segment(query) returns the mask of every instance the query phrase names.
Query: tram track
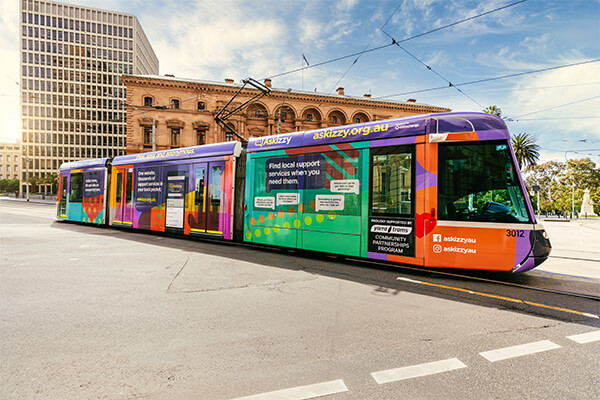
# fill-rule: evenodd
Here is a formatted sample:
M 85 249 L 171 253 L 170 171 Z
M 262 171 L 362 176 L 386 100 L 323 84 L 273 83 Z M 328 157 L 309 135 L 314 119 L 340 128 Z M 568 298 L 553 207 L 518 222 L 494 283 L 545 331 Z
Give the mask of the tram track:
M 354 261 L 358 261 L 364 263 L 373 264 L 396 270 L 405 270 L 422 273 L 429 273 L 450 278 L 455 278 L 487 283 L 528 290 L 580 298 L 600 302 L 600 296 L 561 290 L 544 287 L 528 285 L 504 280 L 500 280 L 457 273 L 449 271 L 444 271 L 436 269 L 426 269 L 408 266 L 402 266 L 396 264 L 392 265 L 375 261 L 367 260 L 351 259 Z M 600 291 L 600 282 L 598 285 Z

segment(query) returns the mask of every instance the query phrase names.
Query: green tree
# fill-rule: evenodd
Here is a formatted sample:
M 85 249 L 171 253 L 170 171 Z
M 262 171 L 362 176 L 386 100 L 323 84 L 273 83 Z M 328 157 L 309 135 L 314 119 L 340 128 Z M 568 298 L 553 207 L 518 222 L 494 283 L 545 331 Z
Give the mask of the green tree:
M 0 179 L 0 192 L 12 192 L 12 193 L 16 192 L 19 188 L 19 179 L 14 178 L 16 179 Z
M 535 138 L 531 135 L 527 133 L 520 133 L 512 137 L 511 143 L 518 163 L 521 170 L 525 167 L 529 165 L 535 165 L 539 158 L 539 146 L 535 142 Z
M 538 185 L 540 188 L 539 196 L 540 200 L 540 209 L 543 211 L 552 211 L 556 210 L 554 203 L 555 197 L 560 187 L 558 177 L 562 174 L 565 167 L 564 163 L 551 161 L 542 164 L 530 166 L 524 176 L 526 185 L 530 190 L 534 185 Z M 537 196 L 535 196 L 534 202 L 537 202 Z
M 40 180 L 40 184 L 49 185 L 51 185 L 51 193 L 55 194 L 56 192 L 57 194 L 58 180 L 58 174 L 56 173 L 51 173 L 44 175 Z
M 30 187 L 30 193 L 36 193 L 38 190 L 38 186 L 41 182 L 41 179 L 34 175 L 33 175 L 29 177 L 28 182 L 31 186 Z
M 554 211 L 567 212 L 571 211 L 573 198 L 575 198 L 575 207 L 576 211 L 580 210 L 585 188 L 590 190 L 590 197 L 594 203 L 596 212 L 600 207 L 600 170 L 589 157 L 584 159 L 570 160 L 566 162 L 549 162 L 528 167 L 525 176 L 526 187 L 531 188 L 535 184 L 540 185 L 540 206 L 543 211 Z

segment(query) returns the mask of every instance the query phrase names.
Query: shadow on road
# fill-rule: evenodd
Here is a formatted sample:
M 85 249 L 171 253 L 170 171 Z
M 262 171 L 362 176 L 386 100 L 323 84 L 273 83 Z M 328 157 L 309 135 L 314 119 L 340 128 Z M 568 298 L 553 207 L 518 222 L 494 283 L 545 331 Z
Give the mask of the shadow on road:
M 600 280 L 557 275 L 534 271 L 516 275 L 508 272 L 427 269 L 410 266 L 395 265 L 306 251 L 223 242 L 216 240 L 166 236 L 162 233 L 144 232 L 133 232 L 125 228 L 103 227 L 55 221 L 50 224 L 52 228 L 93 236 L 102 236 L 178 250 L 195 254 L 222 257 L 247 263 L 259 264 L 265 267 L 305 272 L 309 274 L 354 282 L 370 286 L 374 295 L 396 295 L 407 292 L 475 305 L 500 309 L 591 326 L 598 326 L 598 320 L 574 312 L 598 314 L 598 301 L 543 291 L 537 291 L 515 285 L 527 286 L 597 296 L 600 292 Z M 572 310 L 574 313 L 562 311 L 557 308 Z M 511 284 L 506 286 L 496 281 Z M 397 280 L 400 276 L 406 280 Z

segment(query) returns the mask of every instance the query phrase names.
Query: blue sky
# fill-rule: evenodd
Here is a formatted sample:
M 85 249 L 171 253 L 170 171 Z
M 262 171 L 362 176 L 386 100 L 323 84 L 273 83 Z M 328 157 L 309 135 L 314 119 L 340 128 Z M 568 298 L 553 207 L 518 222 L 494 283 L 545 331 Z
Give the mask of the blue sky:
M 447 84 L 458 84 L 600 59 L 600 0 L 528 0 L 502 10 L 413 39 L 380 50 L 362 54 L 355 63 L 356 56 L 291 74 L 274 77 L 272 86 L 330 93 L 340 85 L 348 96 L 361 96 L 366 93 L 397 100 L 415 99 L 419 102 L 460 110 L 479 111 L 490 104 L 500 107 L 513 134 L 524 132 L 533 134 L 542 149 L 542 161 L 589 157 L 600 164 L 600 62 L 460 86 L 462 93 Z M 303 67 L 303 53 L 311 65 L 391 43 L 390 36 L 399 41 L 517 2 L 513 0 L 472 1 L 468 0 L 311 0 L 211 0 L 185 1 L 131 0 L 73 0 L 75 4 L 130 13 L 138 17 L 160 61 L 160 73 L 185 78 L 221 81 L 227 77 L 239 81 L 250 76 L 258 80 Z M 4 127 L 0 133 L 0 141 L 11 141 L 19 135 L 18 79 L 19 75 L 18 28 L 19 0 L 2 0 L 0 7 L 0 56 L 3 61 L 0 77 L 0 110 Z

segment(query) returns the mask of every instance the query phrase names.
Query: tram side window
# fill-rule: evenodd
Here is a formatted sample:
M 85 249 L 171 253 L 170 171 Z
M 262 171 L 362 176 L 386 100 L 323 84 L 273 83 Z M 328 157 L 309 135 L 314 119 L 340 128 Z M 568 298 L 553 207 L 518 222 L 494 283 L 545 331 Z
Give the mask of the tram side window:
M 126 192 L 126 203 L 130 203 L 132 199 L 133 183 L 133 171 L 129 170 L 127 173 Z
M 524 195 L 521 189 L 520 182 L 507 142 L 489 142 L 481 143 L 440 144 L 438 148 L 438 204 L 439 220 L 505 222 L 530 222 L 525 203 Z
M 210 201 L 211 211 L 221 212 L 221 199 L 222 189 L 221 185 L 222 175 L 222 166 L 211 166 Z
M 195 205 L 200 207 L 200 210 L 204 211 L 204 200 L 206 188 L 205 185 L 205 167 L 200 167 L 195 169 L 196 184 Z
M 72 203 L 81 203 L 83 198 L 83 185 L 84 177 L 83 173 L 75 173 L 71 175 L 71 181 L 69 201 Z
M 372 149 L 371 160 L 371 211 L 375 214 L 409 215 L 413 214 L 412 184 L 413 182 L 413 155 L 411 150 L 406 146 L 400 147 Z

